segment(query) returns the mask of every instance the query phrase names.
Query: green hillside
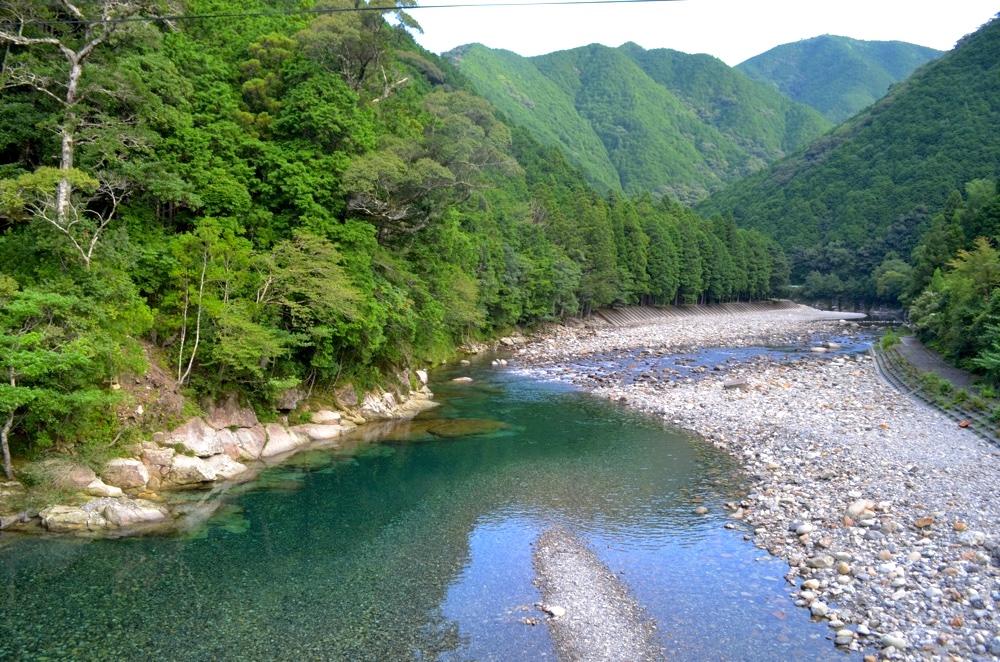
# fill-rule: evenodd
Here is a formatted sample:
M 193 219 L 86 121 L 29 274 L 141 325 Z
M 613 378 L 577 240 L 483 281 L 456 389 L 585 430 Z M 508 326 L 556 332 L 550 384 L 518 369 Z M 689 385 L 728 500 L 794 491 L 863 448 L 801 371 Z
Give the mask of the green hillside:
M 692 202 L 763 165 L 721 132 L 704 122 L 677 97 L 655 82 L 622 51 L 598 45 L 591 46 L 531 58 L 532 62 L 566 94 L 573 98 L 579 114 L 588 120 L 602 141 L 618 171 L 624 190 L 629 193 L 649 190 L 687 202 Z
M 922 65 L 941 56 L 942 51 L 898 41 L 865 41 L 830 35 L 817 37 L 779 46 L 737 65 L 736 69 L 756 80 L 768 83 L 792 99 L 815 108 L 831 120 L 839 123 L 875 102 L 884 95 L 892 84 L 905 79 Z
M 713 56 L 702 54 L 693 55 L 669 49 L 646 50 L 632 42 L 619 47 L 656 82 L 677 96 L 706 123 L 721 131 L 754 156 L 768 162 L 792 152 L 816 138 L 831 127 L 831 123 L 817 111 L 805 105 L 792 101 L 769 85 L 749 79 Z
M 711 56 L 693 56 L 664 49 L 647 51 L 632 43 L 617 49 L 596 45 L 529 58 L 475 44 L 458 48 L 445 55 L 479 91 L 515 123 L 526 128 L 543 144 L 559 147 L 597 189 L 619 189 L 631 193 L 650 191 L 692 204 L 728 183 L 751 173 L 822 134 L 831 124 L 812 108 L 793 102 L 768 86 L 749 79 Z
M 798 263 L 804 265 L 832 247 L 847 251 L 851 260 L 857 260 L 855 274 L 867 274 L 889 249 L 907 257 L 923 208 L 940 208 L 952 191 L 975 179 L 995 179 L 1000 171 L 1000 133 L 997 129 L 997 114 L 1000 107 L 1000 21 L 993 20 L 935 63 L 928 64 L 878 102 L 799 153 L 716 194 L 698 208 L 703 213 L 733 214 L 740 226 L 760 229 L 789 247 L 800 248 Z
M 583 170 L 589 182 L 600 189 L 622 189 L 618 174 L 600 139 L 588 122 L 578 114 L 571 98 L 565 95 L 526 58 L 509 51 L 487 48 L 477 43 L 452 50 L 445 56 L 459 67 L 466 78 L 498 108 L 519 125 L 526 128 L 543 144 L 559 147 L 572 163 Z

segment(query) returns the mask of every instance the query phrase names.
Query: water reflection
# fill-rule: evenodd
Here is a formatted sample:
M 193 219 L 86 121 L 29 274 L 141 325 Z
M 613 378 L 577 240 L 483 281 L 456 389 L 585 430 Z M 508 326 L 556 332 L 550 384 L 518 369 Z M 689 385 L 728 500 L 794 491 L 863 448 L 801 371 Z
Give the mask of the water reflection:
M 608 566 L 618 572 L 660 624 L 664 649 L 680 659 L 809 659 L 839 657 L 825 638 L 827 630 L 787 604 L 780 563 L 755 560 L 763 553 L 742 541 L 741 533 L 723 529 L 722 503 L 746 490 L 733 460 L 699 441 L 667 431 L 658 423 L 557 385 L 537 383 L 509 373 L 472 367 L 473 384 L 452 384 L 444 371 L 435 387 L 446 403 L 428 417 L 498 422 L 465 429 L 471 436 L 434 435 L 433 430 L 456 430 L 456 423 L 416 422 L 410 429 L 419 433 L 379 445 L 302 454 L 231 495 L 206 526 L 186 536 L 86 543 L 63 540 L 24 539 L 0 549 L 0 579 L 7 592 L 0 608 L 0 657 L 212 659 L 539 659 L 553 656 L 547 630 L 523 623 L 539 599 L 531 563 L 531 542 L 543 529 L 558 523 L 583 536 Z M 710 516 L 695 516 L 696 505 L 709 507 Z

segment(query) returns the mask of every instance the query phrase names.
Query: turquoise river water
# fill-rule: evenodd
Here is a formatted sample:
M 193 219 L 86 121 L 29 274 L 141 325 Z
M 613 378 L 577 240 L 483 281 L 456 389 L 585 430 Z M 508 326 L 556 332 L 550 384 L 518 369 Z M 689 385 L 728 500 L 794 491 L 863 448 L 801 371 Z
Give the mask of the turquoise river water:
M 748 489 L 734 460 L 700 440 L 565 386 L 482 366 L 462 370 L 477 380 L 470 384 L 453 384 L 458 368 L 439 371 L 432 387 L 444 404 L 430 418 L 477 420 L 411 424 L 359 449 L 305 453 L 227 495 L 225 504 L 207 525 L 187 534 L 85 542 L 71 539 L 18 538 L 0 545 L 0 659 L 169 660 L 555 660 L 546 625 L 528 626 L 521 619 L 539 617 L 531 542 L 554 523 L 578 533 L 626 584 L 656 623 L 665 658 L 679 660 L 788 660 L 843 659 L 829 640 L 833 632 L 791 604 L 783 575 L 788 567 L 743 540 L 744 530 L 726 530 L 723 502 L 739 498 Z M 706 517 L 693 514 L 702 503 L 711 511 Z

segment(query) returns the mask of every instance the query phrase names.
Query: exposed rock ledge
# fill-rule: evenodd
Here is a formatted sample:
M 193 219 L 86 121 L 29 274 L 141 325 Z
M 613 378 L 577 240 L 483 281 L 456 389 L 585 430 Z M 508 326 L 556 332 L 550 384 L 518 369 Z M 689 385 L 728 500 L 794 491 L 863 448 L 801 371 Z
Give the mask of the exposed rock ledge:
M 204 417 L 193 417 L 171 431 L 154 433 L 152 439 L 130 448 L 130 457 L 112 459 L 104 466 L 99 476 L 84 467 L 74 467 L 68 474 L 69 487 L 77 490 L 74 502 L 46 507 L 37 513 L 27 512 L 0 515 L 0 529 L 33 532 L 69 533 L 78 535 L 119 536 L 172 528 L 192 512 L 188 506 L 171 507 L 168 491 L 196 487 L 215 487 L 253 479 L 266 466 L 278 463 L 305 447 L 338 447 L 343 437 L 352 436 L 369 422 L 411 419 L 421 412 L 437 406 L 427 385 L 427 372 L 417 371 L 422 388 L 403 396 L 387 392 L 366 394 L 353 408 L 342 411 L 320 409 L 309 414 L 310 422 L 294 425 L 260 422 L 251 407 L 242 407 L 231 397 L 219 406 L 211 406 Z

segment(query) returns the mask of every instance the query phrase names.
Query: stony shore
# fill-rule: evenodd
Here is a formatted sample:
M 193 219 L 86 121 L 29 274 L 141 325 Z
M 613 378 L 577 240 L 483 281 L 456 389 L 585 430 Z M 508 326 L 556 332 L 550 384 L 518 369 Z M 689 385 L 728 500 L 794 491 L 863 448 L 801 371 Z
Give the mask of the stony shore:
M 745 528 L 748 541 L 789 562 L 790 593 L 797 604 L 828 624 L 836 646 L 891 659 L 997 659 L 1000 655 L 1000 622 L 995 621 L 995 604 L 1000 601 L 1000 479 L 1000 451 L 932 410 L 880 382 L 869 355 L 822 353 L 822 339 L 862 333 L 852 322 L 831 319 L 832 315 L 804 307 L 764 313 L 667 319 L 655 324 L 631 327 L 553 327 L 517 351 L 510 365 L 533 374 L 573 382 L 597 394 L 662 418 L 670 426 L 691 430 L 741 459 L 752 485 L 743 502 L 727 504 L 730 528 Z M 683 371 L 634 371 L 643 360 L 715 347 L 755 347 L 798 344 L 804 350 L 783 361 L 762 357 Z

